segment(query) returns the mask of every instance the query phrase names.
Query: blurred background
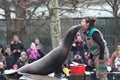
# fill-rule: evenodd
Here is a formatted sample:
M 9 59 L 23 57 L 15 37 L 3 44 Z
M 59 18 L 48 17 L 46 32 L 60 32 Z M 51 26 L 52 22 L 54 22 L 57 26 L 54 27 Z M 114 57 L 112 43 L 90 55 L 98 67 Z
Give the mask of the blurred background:
M 115 49 L 116 44 L 120 42 L 120 22 L 120 0 L 0 0 L 0 44 L 2 44 L 4 46 L 8 44 L 12 41 L 12 36 L 15 34 L 19 35 L 20 39 L 27 50 L 31 43 L 36 37 L 40 39 L 40 41 L 43 45 L 46 53 L 47 53 L 60 44 L 67 31 L 71 26 L 80 24 L 81 18 L 88 16 L 96 17 L 97 18 L 96 27 L 100 29 L 104 35 L 105 38 L 108 44 L 108 47 L 110 51 L 110 55 Z

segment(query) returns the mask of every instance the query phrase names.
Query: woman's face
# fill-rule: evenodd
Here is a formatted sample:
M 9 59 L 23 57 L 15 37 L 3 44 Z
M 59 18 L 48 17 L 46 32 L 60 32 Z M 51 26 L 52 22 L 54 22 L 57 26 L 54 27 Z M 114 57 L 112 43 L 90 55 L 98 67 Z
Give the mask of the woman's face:
M 88 29 L 89 25 L 90 24 L 85 22 L 87 21 L 84 19 L 82 19 L 81 24 L 82 25 L 84 29 Z
M 120 51 L 120 45 L 118 45 L 117 48 L 118 51 Z
M 40 43 L 39 39 L 35 39 L 35 44 L 39 44 Z

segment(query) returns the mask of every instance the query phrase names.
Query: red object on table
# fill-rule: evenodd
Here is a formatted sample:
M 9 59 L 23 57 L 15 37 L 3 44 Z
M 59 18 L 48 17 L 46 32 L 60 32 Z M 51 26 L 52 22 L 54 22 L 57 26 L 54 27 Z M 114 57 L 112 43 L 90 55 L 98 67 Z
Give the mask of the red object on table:
M 70 65 L 70 73 L 73 74 L 77 74 L 84 75 L 84 74 L 86 70 L 86 66 L 84 64 L 81 64 L 77 65 Z

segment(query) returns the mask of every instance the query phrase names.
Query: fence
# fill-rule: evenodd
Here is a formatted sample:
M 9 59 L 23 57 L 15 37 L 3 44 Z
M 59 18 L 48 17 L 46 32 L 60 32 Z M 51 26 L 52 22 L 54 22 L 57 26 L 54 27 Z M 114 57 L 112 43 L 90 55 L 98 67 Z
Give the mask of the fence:
M 26 26 L 28 31 L 28 32 L 35 31 L 33 30 L 38 29 L 39 26 L 40 29 L 41 30 L 36 33 L 29 36 L 26 37 L 28 37 L 25 43 L 27 44 L 24 44 L 27 49 L 29 47 L 31 42 L 32 42 L 34 37 L 36 37 L 36 36 L 40 38 L 41 42 L 44 46 L 46 53 L 50 51 L 52 49 L 51 47 L 51 43 L 50 32 L 49 21 L 43 26 L 42 27 L 38 25 L 44 20 L 31 20 L 32 23 Z M 115 47 L 114 42 L 114 36 L 113 29 L 114 31 L 113 26 L 114 28 L 113 23 L 113 18 L 107 18 L 103 17 L 105 18 L 98 18 L 96 23 L 96 27 L 100 29 L 104 35 L 105 40 L 107 41 L 109 50 L 110 50 L 110 54 L 114 51 Z M 81 18 L 61 18 L 61 22 L 60 23 L 61 25 L 62 37 L 66 36 L 65 35 L 67 30 L 73 25 L 75 25 L 80 24 L 81 20 Z M 6 45 L 6 29 L 5 20 L 0 20 L 0 44 Z M 119 39 L 120 41 L 120 37 L 119 35 Z M 44 30 L 42 29 L 45 28 Z M 119 28 L 120 30 L 120 27 Z
M 114 30 L 113 32 L 114 28 L 113 23 L 113 18 L 108 18 L 105 17 L 101 18 L 97 18 L 96 27 L 101 30 L 101 31 L 103 34 L 108 46 L 110 53 L 111 55 L 114 50 L 115 48 L 114 34 Z M 69 25 L 70 28 L 70 26 L 80 24 L 81 20 L 80 18 L 66 19 L 62 18 L 64 19 L 61 19 L 62 33 L 66 34 L 62 31 L 65 30 L 67 30 Z M 120 24 L 119 25 L 119 31 L 120 29 Z M 119 39 L 120 41 L 120 37 L 119 35 Z M 119 21 L 120 22 L 120 18 Z M 120 35 L 120 32 L 119 33 Z

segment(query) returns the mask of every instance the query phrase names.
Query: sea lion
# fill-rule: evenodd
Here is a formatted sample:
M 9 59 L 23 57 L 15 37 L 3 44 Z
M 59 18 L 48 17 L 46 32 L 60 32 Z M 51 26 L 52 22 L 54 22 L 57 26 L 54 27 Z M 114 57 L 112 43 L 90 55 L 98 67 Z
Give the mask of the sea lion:
M 40 59 L 34 62 L 22 67 L 18 69 L 18 73 L 21 74 L 30 74 L 43 75 L 47 75 L 53 72 L 57 69 L 59 69 L 66 59 L 68 55 L 71 48 L 72 44 L 74 40 L 74 38 L 76 34 L 81 27 L 80 25 L 76 25 L 78 26 L 73 26 L 67 31 L 66 35 L 63 40 L 62 44 L 61 44 L 56 48 L 51 51 L 46 55 Z

